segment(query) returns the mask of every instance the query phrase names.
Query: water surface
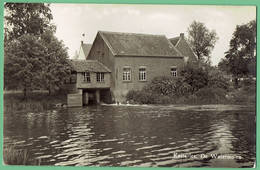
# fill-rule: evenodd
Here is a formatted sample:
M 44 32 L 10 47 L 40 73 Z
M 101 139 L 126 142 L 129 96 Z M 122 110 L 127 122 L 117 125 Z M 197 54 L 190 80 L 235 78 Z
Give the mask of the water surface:
M 37 113 L 18 112 L 4 114 L 4 145 L 6 146 L 15 144 L 17 148 L 27 149 L 29 157 L 29 164 L 72 166 L 127 166 L 150 167 L 253 167 L 255 160 L 255 106 L 249 106 L 214 105 L 192 106 L 119 106 L 103 105 L 101 106 L 93 106 L 63 109 L 58 111 L 53 110 Z M 211 158 L 212 154 L 218 154 L 219 158 Z

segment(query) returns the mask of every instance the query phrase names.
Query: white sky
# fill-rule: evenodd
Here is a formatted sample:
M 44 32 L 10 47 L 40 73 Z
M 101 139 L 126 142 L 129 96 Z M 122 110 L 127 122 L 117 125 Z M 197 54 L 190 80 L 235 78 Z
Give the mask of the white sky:
M 117 4 L 53 4 L 51 6 L 53 17 L 53 22 L 57 27 L 56 36 L 65 43 L 65 44 L 69 49 L 69 55 L 71 59 L 74 55 L 76 50 L 79 50 L 81 40 L 84 40 L 84 43 L 92 43 L 96 35 L 98 30 L 107 31 L 124 32 L 141 33 L 165 35 L 169 38 L 177 37 L 180 33 L 184 33 L 187 37 L 187 29 L 192 22 L 194 20 L 205 23 L 206 27 L 211 30 L 215 29 L 219 38 L 219 39 L 211 55 L 212 57 L 212 64 L 217 65 L 220 59 L 224 57 L 224 53 L 229 49 L 229 42 L 236 27 L 238 25 L 244 24 L 256 18 L 256 8 L 253 6 L 212 6 L 190 5 L 139 5 Z M 85 37 L 81 36 L 85 33 Z

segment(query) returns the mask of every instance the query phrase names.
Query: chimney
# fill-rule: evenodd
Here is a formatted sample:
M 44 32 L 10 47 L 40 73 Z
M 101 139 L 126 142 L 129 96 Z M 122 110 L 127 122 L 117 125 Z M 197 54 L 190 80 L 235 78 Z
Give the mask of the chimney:
M 81 41 L 81 45 L 83 45 L 83 41 Z
M 180 33 L 180 37 L 183 38 L 184 38 L 184 33 Z

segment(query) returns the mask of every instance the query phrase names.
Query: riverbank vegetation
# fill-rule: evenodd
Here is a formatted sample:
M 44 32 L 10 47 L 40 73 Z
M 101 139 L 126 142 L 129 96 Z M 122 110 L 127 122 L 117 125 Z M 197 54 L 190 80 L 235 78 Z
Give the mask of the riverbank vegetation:
M 43 92 L 39 91 L 39 92 L 32 91 L 27 93 L 27 97 L 25 99 L 22 92 L 17 92 L 5 93 L 4 96 L 4 109 L 5 113 L 19 111 L 19 112 L 24 111 L 43 111 L 47 109 L 51 109 L 55 108 L 57 104 L 66 103 L 66 94 L 56 93 L 51 94 L 51 95 L 47 92 Z
M 210 104 L 241 103 L 255 103 L 255 80 L 249 78 L 243 81 L 239 82 L 239 87 L 236 88 L 234 82 L 232 82 L 232 77 L 214 67 L 207 65 L 202 65 L 198 62 L 199 63 L 189 63 L 179 72 L 179 76 L 177 78 L 173 77 L 169 77 L 163 76 L 154 78 L 152 82 L 139 91 L 130 91 L 127 95 L 127 99 L 125 99 L 131 103 L 150 104 Z

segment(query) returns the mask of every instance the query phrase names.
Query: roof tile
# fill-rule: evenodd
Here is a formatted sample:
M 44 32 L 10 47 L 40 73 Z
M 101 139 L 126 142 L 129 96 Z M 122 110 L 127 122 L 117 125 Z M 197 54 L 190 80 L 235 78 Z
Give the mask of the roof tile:
M 80 72 L 87 72 L 85 71 L 94 72 L 111 72 L 108 68 L 98 61 L 96 60 L 67 60 L 70 65 L 72 66 L 75 71 Z
M 177 57 L 181 57 L 180 53 L 178 51 L 167 38 L 165 35 L 155 35 L 147 34 L 129 33 L 107 32 L 103 31 L 99 31 L 99 32 L 112 49 L 115 54 L 115 55 L 124 56 L 124 55 L 129 56 L 129 55 L 136 56 L 158 56 Z

